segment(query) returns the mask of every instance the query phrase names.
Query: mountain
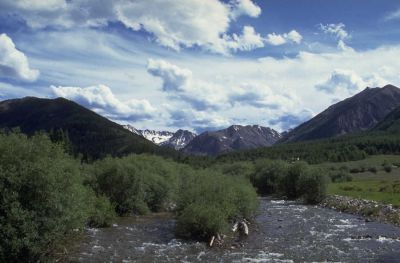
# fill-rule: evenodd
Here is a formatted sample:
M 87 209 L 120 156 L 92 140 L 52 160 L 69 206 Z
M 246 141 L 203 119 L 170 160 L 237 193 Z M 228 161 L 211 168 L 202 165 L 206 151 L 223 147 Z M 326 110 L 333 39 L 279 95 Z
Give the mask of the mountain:
M 197 135 L 194 133 L 187 130 L 185 130 L 179 129 L 178 131 L 174 133 L 172 137 L 168 140 L 164 142 L 163 142 L 159 145 L 170 147 L 176 149 L 174 150 L 179 150 L 183 148 L 194 139 Z
M 135 134 L 139 135 L 156 144 L 162 146 L 164 146 L 178 150 L 186 146 L 196 135 L 196 134 L 189 131 L 180 129 L 175 133 L 167 131 L 163 131 L 147 130 L 149 129 L 143 130 L 139 130 L 128 124 L 129 125 L 123 125 L 123 127 Z
M 183 150 L 186 153 L 201 155 L 217 155 L 237 150 L 252 149 L 262 147 L 270 146 L 280 139 L 281 135 L 276 131 L 269 128 L 256 125 L 241 126 L 239 125 L 233 125 L 226 129 L 212 132 L 204 132 L 193 139 Z
M 122 127 L 126 129 L 135 134 L 143 137 L 140 130 L 139 130 L 132 126 L 128 124 L 129 125 L 122 125 Z
M 399 133 L 400 131 L 400 107 L 398 107 L 395 109 L 390 113 L 380 122 L 373 128 L 373 131 L 380 131 L 392 133 Z
M 400 89 L 392 85 L 388 85 L 382 88 L 367 88 L 361 92 L 351 97 L 337 103 L 331 106 L 327 109 L 310 120 L 302 124 L 286 134 L 278 143 L 304 141 L 317 139 L 334 137 L 346 134 L 364 131 L 371 129 L 386 117 L 391 111 L 400 106 Z
M 45 131 L 53 134 L 62 130 L 68 137 L 72 145 L 74 152 L 83 154 L 83 158 L 92 159 L 102 158 L 108 155 L 119 156 L 131 153 L 154 153 L 167 154 L 165 149 L 157 146 L 143 138 L 125 129 L 121 126 L 76 103 L 63 98 L 49 99 L 30 97 L 8 100 L 0 102 L 0 128 L 7 129 L 18 127 L 23 133 L 30 134 L 40 131 Z
M 163 143 L 168 141 L 174 134 L 173 132 L 165 131 L 157 131 L 151 130 L 145 129 L 147 130 L 142 130 L 139 132 L 143 135 L 142 136 L 156 144 L 159 145 Z

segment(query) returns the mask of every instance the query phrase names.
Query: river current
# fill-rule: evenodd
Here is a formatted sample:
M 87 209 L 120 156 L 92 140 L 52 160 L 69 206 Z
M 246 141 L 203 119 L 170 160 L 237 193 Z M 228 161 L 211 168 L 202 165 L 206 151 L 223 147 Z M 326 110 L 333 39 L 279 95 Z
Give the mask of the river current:
M 373 262 L 400 262 L 400 228 L 387 224 L 372 222 L 368 222 L 362 217 L 342 213 L 332 210 L 315 206 L 309 206 L 287 201 L 262 198 L 260 202 L 259 210 L 249 236 L 241 242 L 243 246 L 228 249 L 216 248 L 208 248 L 207 244 L 176 239 L 174 235 L 175 220 L 164 214 L 159 214 L 143 217 L 134 217 L 120 218 L 116 224 L 109 228 L 99 229 L 86 229 L 86 236 L 69 250 L 67 261 L 72 262 L 227 262 Z

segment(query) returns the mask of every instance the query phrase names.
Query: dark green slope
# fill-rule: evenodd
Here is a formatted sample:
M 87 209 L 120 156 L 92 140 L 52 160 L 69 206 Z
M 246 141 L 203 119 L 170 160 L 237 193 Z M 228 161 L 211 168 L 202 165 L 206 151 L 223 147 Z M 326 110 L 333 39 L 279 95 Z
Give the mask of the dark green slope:
M 9 129 L 19 127 L 22 132 L 30 135 L 38 131 L 53 132 L 61 130 L 67 135 L 73 147 L 74 152 L 83 154 L 83 158 L 94 159 L 101 158 L 107 155 L 120 156 L 132 153 L 152 153 L 164 155 L 175 154 L 172 150 L 160 148 L 142 137 L 132 133 L 121 126 L 83 107 L 76 103 L 63 98 L 49 99 L 26 97 L 27 98 L 7 100 L 0 102 L 0 128 Z
M 400 107 L 398 107 L 389 114 L 387 116 L 384 120 L 377 124 L 373 131 L 379 131 L 391 133 L 400 133 Z

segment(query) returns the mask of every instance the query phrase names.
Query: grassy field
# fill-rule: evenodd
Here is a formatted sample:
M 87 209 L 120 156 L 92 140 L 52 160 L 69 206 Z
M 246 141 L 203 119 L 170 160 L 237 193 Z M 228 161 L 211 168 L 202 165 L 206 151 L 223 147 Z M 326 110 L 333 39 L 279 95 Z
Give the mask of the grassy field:
M 383 203 L 392 204 L 396 206 L 400 206 L 400 168 L 398 167 L 400 163 L 400 156 L 392 155 L 380 155 L 376 156 L 372 156 L 364 160 L 341 163 L 326 163 L 319 165 L 332 169 L 341 169 L 349 171 L 353 179 L 352 181 L 346 182 L 330 183 L 328 187 L 328 194 L 333 194 L 378 201 Z

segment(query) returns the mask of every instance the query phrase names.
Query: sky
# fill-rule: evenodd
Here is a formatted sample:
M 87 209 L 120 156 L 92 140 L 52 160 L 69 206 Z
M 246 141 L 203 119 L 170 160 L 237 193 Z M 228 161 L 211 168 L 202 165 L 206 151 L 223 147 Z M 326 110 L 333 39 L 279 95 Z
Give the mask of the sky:
M 71 0 L 0 0 L 0 100 L 31 96 L 49 98 L 63 97 L 74 101 L 120 124 L 130 124 L 136 128 L 174 131 L 181 128 L 197 132 L 221 129 L 234 124 L 244 125 L 255 124 L 271 127 L 279 131 L 290 129 L 309 119 L 333 104 L 357 93 L 368 87 L 381 87 L 387 84 L 400 85 L 400 2 L 396 0 L 339 0 L 331 1 L 309 0 Z

